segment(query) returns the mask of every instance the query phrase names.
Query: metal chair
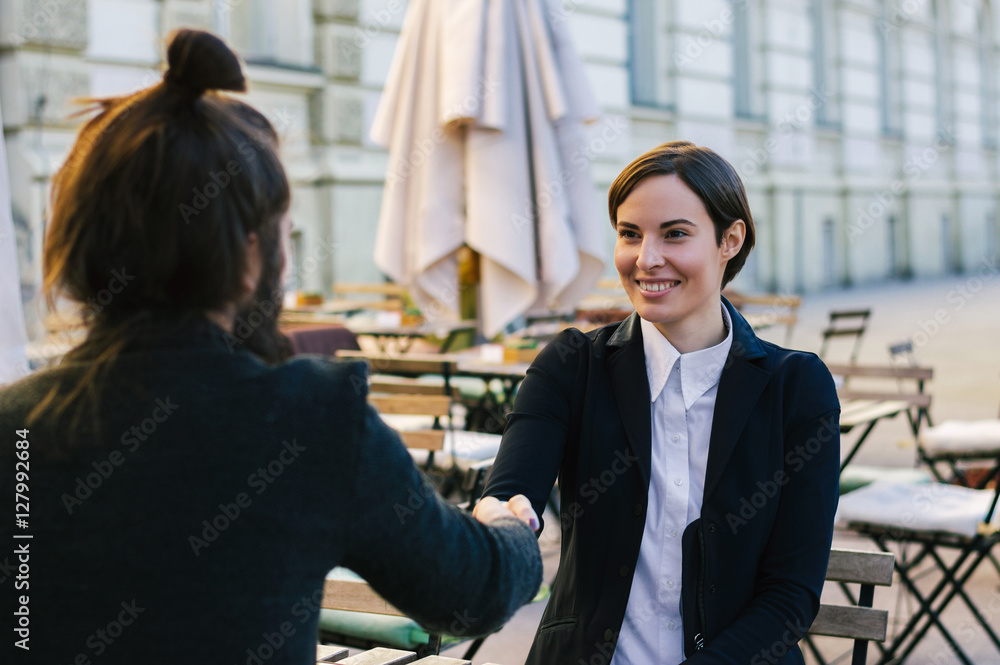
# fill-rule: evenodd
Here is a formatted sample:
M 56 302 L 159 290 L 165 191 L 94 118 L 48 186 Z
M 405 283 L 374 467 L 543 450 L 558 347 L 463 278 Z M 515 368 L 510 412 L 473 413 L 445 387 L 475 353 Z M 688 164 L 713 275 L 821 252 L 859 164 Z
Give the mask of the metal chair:
M 834 338 L 842 338 L 853 339 L 853 343 L 849 357 L 849 364 L 856 364 L 861 342 L 871 314 L 871 309 L 858 309 L 856 310 L 834 310 L 829 312 L 829 323 L 822 333 L 823 338 L 819 352 L 820 357 L 826 359 L 830 340 Z
M 880 652 L 879 663 L 901 663 L 911 654 L 932 627 L 937 629 L 962 663 L 974 665 L 942 619 L 943 612 L 956 597 L 960 598 L 1000 653 L 1000 638 L 965 590 L 965 584 L 983 562 L 989 560 L 999 574 L 1000 567 L 992 551 L 1000 541 L 995 514 L 999 491 L 979 490 L 938 483 L 915 485 L 878 482 L 841 497 L 838 525 L 854 533 L 868 537 L 884 552 L 895 544 L 901 551 L 894 564 L 903 588 L 917 602 L 917 608 L 888 646 L 877 645 Z M 929 592 L 922 592 L 916 581 L 937 572 L 937 581 Z M 909 556 L 914 547 L 916 556 Z
M 888 613 L 883 610 L 872 609 L 875 586 L 890 586 L 892 582 L 893 555 L 877 552 L 833 549 L 831 553 L 825 580 L 838 584 L 851 605 L 838 605 L 822 604 L 816 618 L 803 641 L 812 654 L 821 663 L 827 663 L 811 636 L 815 635 L 854 639 L 851 665 L 865 665 L 869 641 L 885 641 L 887 629 Z M 856 597 L 847 584 L 860 584 L 860 595 Z

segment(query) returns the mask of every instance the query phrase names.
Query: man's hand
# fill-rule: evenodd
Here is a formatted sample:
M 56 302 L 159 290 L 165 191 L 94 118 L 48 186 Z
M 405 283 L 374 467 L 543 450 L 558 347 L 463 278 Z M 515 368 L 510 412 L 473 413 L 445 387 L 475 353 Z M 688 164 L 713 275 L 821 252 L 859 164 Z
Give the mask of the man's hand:
M 523 495 L 516 495 L 504 503 L 494 497 L 484 497 L 478 502 L 473 510 L 473 516 L 482 523 L 487 524 L 497 519 L 514 516 L 534 530 L 539 529 L 539 520 L 528 499 Z

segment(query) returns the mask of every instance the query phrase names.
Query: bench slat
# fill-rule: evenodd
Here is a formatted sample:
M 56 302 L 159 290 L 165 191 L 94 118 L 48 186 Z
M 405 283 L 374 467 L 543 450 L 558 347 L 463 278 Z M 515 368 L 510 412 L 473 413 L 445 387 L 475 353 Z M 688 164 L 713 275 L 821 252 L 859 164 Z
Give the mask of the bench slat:
M 412 652 L 379 647 L 350 657 L 344 660 L 340 661 L 341 665 L 402 665 L 414 662 L 416 659 L 416 654 Z
M 368 401 L 382 414 L 421 415 L 436 416 L 440 417 L 450 415 L 451 397 L 444 395 L 416 395 L 412 394 L 386 395 L 371 394 Z
M 316 662 L 321 663 L 337 662 L 349 655 L 349 650 L 345 648 L 326 645 L 317 645 Z
M 924 393 L 905 393 L 845 390 L 838 392 L 838 396 L 842 401 L 849 400 L 896 400 L 905 401 L 914 406 L 921 408 L 929 408 L 931 403 L 931 395 Z
M 421 660 L 414 661 L 413 665 L 472 665 L 472 661 L 468 660 L 451 658 L 438 655 L 433 655 L 419 659 Z
M 810 634 L 845 638 L 884 641 L 886 636 L 888 616 L 888 611 L 862 607 L 821 605 L 816 618 L 809 630 Z
M 439 451 L 444 450 L 445 430 L 441 429 L 429 429 L 427 430 L 397 431 L 406 447 L 420 450 Z
M 933 376 L 933 369 L 925 367 L 904 367 L 859 365 L 827 364 L 829 371 L 834 375 L 848 376 L 913 379 L 920 380 L 930 380 Z
M 841 414 L 840 423 L 841 428 L 853 427 L 859 424 L 869 422 L 884 417 L 892 416 L 899 413 L 908 407 L 907 402 L 899 400 L 878 402 L 859 408 L 852 408 L 847 411 L 847 415 Z
M 364 581 L 327 579 L 324 584 L 324 593 L 321 607 L 325 609 L 333 609 L 362 612 L 395 616 L 406 616 L 382 598 Z
M 894 556 L 889 553 L 835 549 L 831 551 L 826 580 L 838 582 L 849 582 L 882 586 L 891 586 L 894 566 Z

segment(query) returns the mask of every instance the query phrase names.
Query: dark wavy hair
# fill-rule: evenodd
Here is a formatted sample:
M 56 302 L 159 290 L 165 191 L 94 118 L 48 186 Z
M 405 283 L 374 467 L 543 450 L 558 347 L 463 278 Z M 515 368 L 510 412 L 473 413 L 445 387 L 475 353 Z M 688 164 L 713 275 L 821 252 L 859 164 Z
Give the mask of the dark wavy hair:
M 57 412 L 74 402 L 94 380 L 131 342 L 149 335 L 162 335 L 247 298 L 242 288 L 250 233 L 259 235 L 263 266 L 256 298 L 279 295 L 283 258 L 280 240 L 280 221 L 290 205 L 290 187 L 277 153 L 277 134 L 267 118 L 247 104 L 217 91 L 245 91 L 246 85 L 238 57 L 217 37 L 202 31 L 180 30 L 173 35 L 168 46 L 168 69 L 160 83 L 125 97 L 89 100 L 96 114 L 84 124 L 68 158 L 53 180 L 50 221 L 44 247 L 44 292 L 51 309 L 60 296 L 81 304 L 87 339 L 66 358 L 88 362 L 86 377 L 61 400 Z M 276 326 L 279 296 L 268 325 L 258 326 L 248 338 L 239 340 L 268 362 L 287 357 L 288 348 Z M 36 415 L 56 400 L 60 385 L 32 413 Z
M 740 272 L 755 243 L 755 228 L 743 183 L 731 164 L 712 150 L 687 141 L 674 141 L 660 145 L 635 159 L 616 178 L 609 191 L 609 213 L 612 226 L 617 227 L 617 210 L 639 183 L 646 178 L 659 175 L 677 175 L 700 199 L 713 222 L 717 244 L 721 245 L 726 230 L 737 220 L 743 220 L 746 227 L 745 238 L 740 252 L 728 261 L 722 280 L 723 288 Z

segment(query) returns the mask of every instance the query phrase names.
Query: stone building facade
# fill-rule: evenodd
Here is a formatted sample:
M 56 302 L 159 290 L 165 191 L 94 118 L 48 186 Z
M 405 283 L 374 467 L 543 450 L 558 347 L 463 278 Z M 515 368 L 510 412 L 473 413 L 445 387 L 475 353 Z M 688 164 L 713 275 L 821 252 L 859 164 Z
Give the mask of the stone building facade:
M 734 164 L 746 182 L 758 231 L 757 248 L 736 285 L 744 289 L 802 292 L 881 280 L 976 270 L 993 261 L 1000 242 L 1000 110 L 1000 59 L 997 8 L 981 0 L 552 0 L 553 20 L 567 21 L 605 115 L 591 127 L 587 152 L 595 178 L 594 205 L 604 210 L 609 183 L 634 155 L 665 141 L 683 137 L 714 148 Z M 119 94 L 151 84 L 161 75 L 164 36 L 181 25 L 211 29 L 226 38 L 246 59 L 251 101 L 267 113 L 282 134 L 284 159 L 294 186 L 294 287 L 329 292 L 334 282 L 378 280 L 371 254 L 388 155 L 367 136 L 407 7 L 407 0 L 4 0 L 0 5 L 0 98 L 10 170 L 22 286 L 29 324 L 37 334 L 41 249 L 50 179 L 66 155 L 76 127 L 73 98 Z M 614 237 L 608 228 L 608 273 Z

